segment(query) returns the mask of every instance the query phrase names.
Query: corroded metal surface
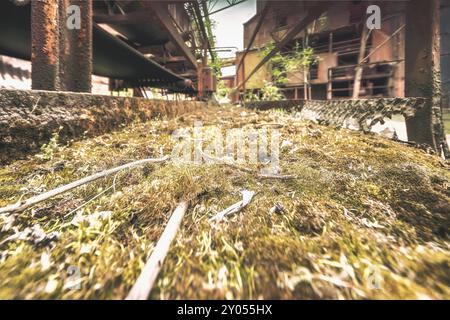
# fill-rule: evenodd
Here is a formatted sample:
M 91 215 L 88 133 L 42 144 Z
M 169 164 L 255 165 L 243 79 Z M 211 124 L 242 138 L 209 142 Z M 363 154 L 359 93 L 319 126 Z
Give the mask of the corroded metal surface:
M 400 114 L 408 118 L 412 117 L 426 106 L 428 100 L 424 98 L 382 98 L 380 99 L 337 100 L 314 100 L 306 101 L 302 100 L 280 101 L 264 101 L 247 103 L 246 106 L 251 108 L 266 109 L 272 108 L 275 109 L 287 109 L 296 110 L 303 113 L 304 117 L 316 120 L 321 123 L 338 126 L 343 126 L 347 121 L 351 120 L 359 124 L 359 128 L 364 131 L 369 131 L 371 127 L 378 123 L 383 123 L 385 118 L 390 118 L 395 114 Z
M 92 58 L 92 1 L 68 0 L 50 0 L 48 1 L 33 1 L 31 7 L 32 64 L 32 88 L 38 90 L 57 90 L 79 92 L 91 92 Z M 70 29 L 67 27 L 68 7 L 75 4 L 80 10 L 80 21 L 79 28 Z
M 33 1 L 31 5 L 31 59 L 33 67 L 32 74 L 32 88 L 38 90 L 60 90 L 59 76 L 58 72 L 59 68 L 59 48 L 58 9 L 59 0 L 53 0 L 51 1 Z
M 445 137 L 442 116 L 442 112 L 440 72 L 440 0 L 431 0 L 426 2 L 421 0 L 412 0 L 408 3 L 406 12 L 405 71 L 405 93 L 407 97 L 417 96 L 429 98 L 429 103 L 412 117 L 406 120 L 408 139 L 417 143 L 425 144 L 429 145 L 439 153 L 444 153 L 447 158 L 450 155 Z
M 327 124 L 341 126 L 350 120 L 357 122 L 360 129 L 366 132 L 378 123 L 384 123 L 384 119 L 389 118 L 396 114 L 401 114 L 407 119 L 412 117 L 426 106 L 428 100 L 423 98 L 409 98 L 405 99 L 399 98 L 383 98 L 379 99 L 340 100 L 322 101 L 307 101 L 303 106 L 302 113 L 311 112 L 317 121 Z
M 93 59 L 92 46 L 93 35 L 92 30 L 92 0 L 60 0 L 59 11 L 60 35 L 60 61 L 59 70 L 61 82 L 61 90 L 65 91 L 82 92 L 91 92 L 91 86 L 92 62 Z M 69 29 L 66 25 L 69 17 L 67 9 L 72 5 L 76 5 L 80 10 L 80 29 Z
M 187 91 L 192 91 L 191 84 L 186 79 L 163 67 L 154 61 L 146 57 L 124 42 L 94 24 L 93 29 L 93 73 L 96 75 L 124 80 L 132 86 L 150 86 L 175 89 Z M 45 20 L 43 15 L 35 14 L 33 27 L 30 26 L 31 16 L 31 5 L 16 6 L 11 1 L 0 1 L 0 53 L 26 60 L 31 60 L 32 51 L 36 53 L 33 59 L 48 59 L 42 56 L 44 51 L 38 51 L 37 47 L 32 50 L 32 31 L 36 31 L 34 43 L 43 48 L 45 43 L 41 33 L 36 30 L 41 30 Z M 53 91 L 57 88 L 56 84 L 58 80 L 57 76 L 56 67 L 47 67 L 47 61 L 43 60 L 42 71 L 36 71 L 37 80 L 43 84 L 35 89 L 47 88 Z M 54 4 L 56 0 L 46 1 L 33 1 L 32 4 Z M 55 42 L 51 48 L 56 55 L 59 48 Z M 57 26 L 56 20 L 49 25 Z M 57 36 L 56 32 L 52 31 L 52 35 Z M 41 12 L 43 7 L 37 7 Z

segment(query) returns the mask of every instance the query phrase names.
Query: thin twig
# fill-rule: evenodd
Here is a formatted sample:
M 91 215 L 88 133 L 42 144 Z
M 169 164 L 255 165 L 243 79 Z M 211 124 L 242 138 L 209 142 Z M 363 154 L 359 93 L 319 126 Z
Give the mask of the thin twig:
M 188 206 L 188 201 L 181 201 L 168 222 L 164 231 L 154 249 L 150 257 L 146 263 L 141 273 L 126 298 L 126 300 L 146 300 L 148 297 L 153 287 L 155 281 L 162 266 L 164 260 L 169 250 L 171 243 L 174 239 L 177 233 Z
M 258 177 L 262 179 L 272 179 L 285 180 L 289 180 L 294 179 L 297 177 L 294 175 L 286 175 L 268 174 L 258 174 Z
M 255 128 L 272 127 L 278 128 L 282 128 L 286 126 L 285 124 L 279 123 L 262 123 L 258 124 L 252 125 L 251 124 L 248 126 L 253 126 Z
M 220 158 L 211 156 L 207 154 L 202 151 L 199 151 L 203 154 L 201 155 L 208 160 L 219 163 L 220 164 L 229 166 L 233 168 L 244 172 L 253 174 L 257 175 L 258 178 L 265 179 L 272 179 L 287 180 L 294 179 L 297 177 L 294 175 L 284 175 L 270 174 L 266 174 L 258 173 L 253 170 L 249 168 L 243 167 L 236 164 L 227 159 Z
M 40 96 L 39 96 L 32 109 L 30 113 L 33 113 L 37 107 L 41 98 Z
M 242 190 L 242 195 L 243 199 L 222 211 L 218 213 L 209 219 L 209 222 L 220 222 L 225 217 L 232 214 L 236 213 L 240 211 L 250 203 L 255 193 L 256 192 L 246 190 Z
M 98 198 L 109 190 L 114 188 L 114 185 L 111 185 L 106 189 L 102 191 L 90 199 L 79 206 L 72 210 L 68 213 L 64 215 L 65 218 L 69 216 L 73 213 L 81 209 L 90 203 Z
M 73 189 L 104 177 L 106 177 L 120 171 L 137 167 L 138 166 L 149 163 L 161 163 L 165 162 L 170 158 L 167 156 L 160 158 L 153 158 L 145 159 L 133 162 L 114 168 L 103 171 L 81 179 L 68 184 L 57 188 L 36 196 L 24 201 L 20 201 L 15 204 L 0 208 L 0 213 L 21 212 L 32 206 L 55 196 L 69 191 Z

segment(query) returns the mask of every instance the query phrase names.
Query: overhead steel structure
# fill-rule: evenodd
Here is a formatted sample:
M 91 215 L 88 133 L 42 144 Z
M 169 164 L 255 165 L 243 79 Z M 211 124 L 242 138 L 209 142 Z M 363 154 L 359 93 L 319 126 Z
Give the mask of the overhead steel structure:
M 82 74 L 92 74 L 122 80 L 125 87 L 158 87 L 180 92 L 195 92 L 197 88 L 198 62 L 203 52 L 198 50 L 200 41 L 211 48 L 210 40 L 202 30 L 196 30 L 187 6 L 199 7 L 199 1 L 169 1 L 121 0 L 89 1 L 76 0 L 12 1 L 0 1 L 0 54 L 33 61 L 33 70 L 40 70 L 38 79 L 32 78 L 38 85 L 34 88 L 75 91 L 90 91 L 90 86 Z M 81 9 L 82 21 L 81 30 L 75 33 L 64 30 L 68 12 L 66 10 L 71 4 L 77 4 Z M 194 16 L 196 24 L 204 25 L 204 16 Z M 58 86 L 50 81 L 52 77 L 62 83 Z M 52 55 L 54 55 L 57 67 L 53 67 Z M 42 86 L 38 82 L 45 82 Z

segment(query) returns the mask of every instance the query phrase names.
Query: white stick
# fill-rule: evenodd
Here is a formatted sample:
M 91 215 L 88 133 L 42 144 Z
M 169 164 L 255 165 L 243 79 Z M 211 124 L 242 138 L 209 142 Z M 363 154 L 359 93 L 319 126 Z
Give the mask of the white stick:
M 80 186 L 110 175 L 122 170 L 129 169 L 145 164 L 150 163 L 161 163 L 166 161 L 170 158 L 167 156 L 160 158 L 153 158 L 145 159 L 126 164 L 121 166 L 103 171 L 81 179 L 68 184 L 57 188 L 36 196 L 24 201 L 20 201 L 15 204 L 0 208 L 0 213 L 21 212 L 32 206 L 55 196 L 69 191 Z
M 216 215 L 209 219 L 210 222 L 220 222 L 224 217 L 238 212 L 248 205 L 252 199 L 255 193 L 256 192 L 245 190 L 243 190 L 242 193 L 243 199 L 224 210 L 216 214 Z
M 175 237 L 180 226 L 183 217 L 187 209 L 188 205 L 188 201 L 182 201 L 174 211 L 164 231 L 154 249 L 150 257 L 146 263 L 140 275 L 125 300 L 146 300 L 148 297 L 153 287 L 155 281 L 162 266 L 164 260 L 169 250 L 171 243 Z
M 200 150 L 201 153 L 203 157 L 210 161 L 216 162 L 220 164 L 229 166 L 235 169 L 245 172 L 253 174 L 256 174 L 257 177 L 263 179 L 272 179 L 287 180 L 294 179 L 297 177 L 294 175 L 287 175 L 267 174 L 257 173 L 253 170 L 249 168 L 243 167 L 242 167 L 227 159 L 219 158 L 209 155 Z
M 297 178 L 295 175 L 286 175 L 268 174 L 258 174 L 258 177 L 262 179 L 272 179 L 285 180 L 289 180 Z

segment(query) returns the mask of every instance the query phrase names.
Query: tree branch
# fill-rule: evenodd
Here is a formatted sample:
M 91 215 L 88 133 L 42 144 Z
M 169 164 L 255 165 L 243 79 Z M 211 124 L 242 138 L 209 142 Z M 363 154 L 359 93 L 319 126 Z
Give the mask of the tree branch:
M 107 176 L 111 175 L 123 170 L 134 168 L 141 165 L 151 163 L 161 163 L 165 162 L 170 158 L 167 156 L 160 158 L 152 158 L 140 160 L 133 162 L 114 168 L 103 171 L 81 179 L 68 184 L 57 188 L 36 196 L 24 201 L 20 201 L 15 204 L 0 208 L 0 214 L 4 213 L 19 212 L 23 211 L 34 205 L 60 194 L 67 192 L 73 189 L 83 185 L 94 181 Z

